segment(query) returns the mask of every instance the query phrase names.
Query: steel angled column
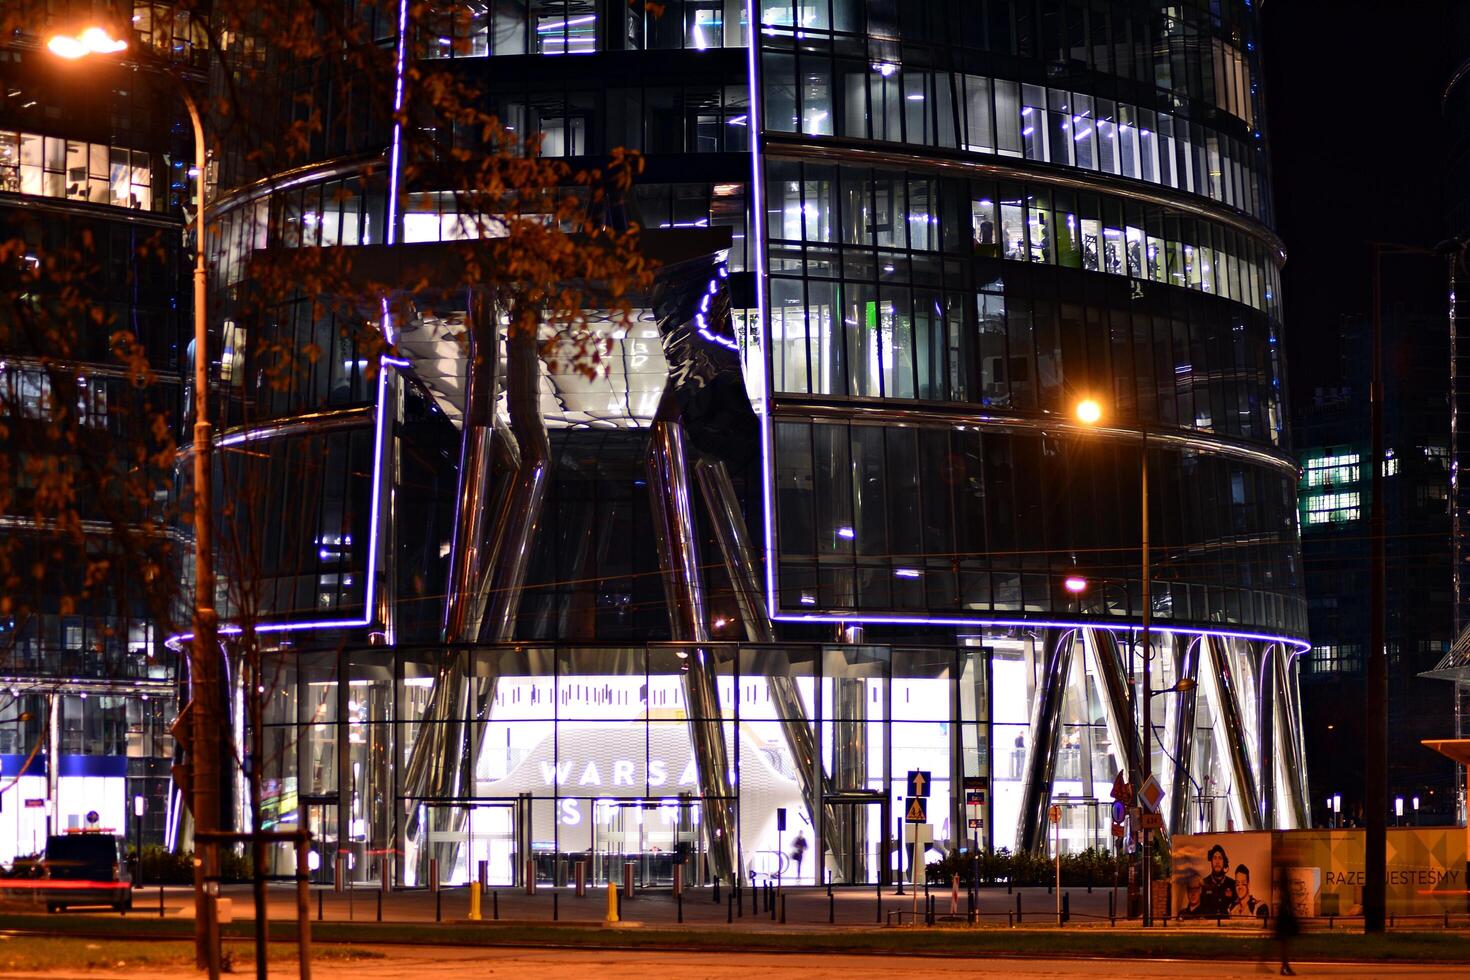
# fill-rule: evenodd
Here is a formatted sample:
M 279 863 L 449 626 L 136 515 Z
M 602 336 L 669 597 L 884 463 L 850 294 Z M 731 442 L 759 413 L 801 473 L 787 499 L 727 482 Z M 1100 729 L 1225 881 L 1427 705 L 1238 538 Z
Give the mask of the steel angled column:
M 1248 826 L 1240 829 L 1260 830 L 1260 814 L 1256 784 L 1247 749 L 1249 735 L 1243 722 L 1226 639 L 1210 635 L 1204 641 L 1208 648 L 1211 667 L 1208 675 L 1213 687 L 1216 723 L 1213 727 L 1218 751 L 1229 763 L 1232 778 L 1231 788 L 1237 809 Z
M 1277 739 L 1275 723 L 1274 643 L 1259 643 L 1252 641 L 1250 645 L 1255 671 L 1257 718 L 1257 780 L 1259 803 L 1259 817 L 1262 829 L 1276 829 L 1277 823 L 1276 782 L 1275 778 Z
M 776 639 L 757 577 L 760 559 L 751 543 L 735 490 L 724 462 L 701 458 L 695 464 L 695 473 L 735 596 L 748 641 L 758 644 L 774 644 Z M 844 813 L 824 801 L 831 785 L 827 774 L 822 770 L 815 735 L 793 677 L 772 672 L 766 675 L 768 690 L 799 779 L 809 814 L 819 829 L 817 854 L 830 849 L 839 868 L 850 868 L 843 851 L 849 844 Z
M 1111 630 L 1099 628 L 1086 628 L 1084 632 L 1087 646 L 1091 651 L 1102 686 L 1104 715 L 1109 738 L 1121 754 L 1127 778 L 1136 792 L 1143 777 L 1142 758 L 1130 702 L 1130 687 L 1126 671 L 1120 655 L 1116 634 Z
M 1190 773 L 1193 760 L 1199 667 L 1203 639 L 1199 637 L 1184 638 L 1175 633 L 1174 643 L 1183 645 L 1183 652 L 1179 654 L 1176 683 L 1188 681 L 1188 686 L 1177 691 L 1175 698 L 1175 735 L 1173 751 L 1175 766 L 1170 805 L 1170 834 L 1189 833 L 1189 813 L 1188 802 L 1192 779 Z
M 1029 751 L 1026 761 L 1017 838 L 1017 851 L 1033 852 L 1041 848 L 1045 841 L 1046 814 L 1050 801 L 1061 731 L 1061 715 L 1076 634 L 1076 629 L 1048 628 L 1042 632 L 1043 650 L 1029 730 Z
M 695 644 L 689 649 L 685 679 L 689 730 L 698 773 L 710 853 L 716 876 L 735 882 L 736 826 L 729 760 L 710 651 L 700 645 L 708 642 L 696 528 L 690 492 L 688 464 L 682 427 L 672 416 L 678 410 L 667 389 L 651 432 L 647 468 L 652 518 L 673 638 Z
M 1305 762 L 1301 750 L 1299 717 L 1291 689 L 1290 674 L 1293 668 L 1293 654 L 1283 645 L 1276 645 L 1271 678 L 1276 690 L 1274 697 L 1277 743 L 1285 776 L 1283 786 L 1286 796 L 1286 804 L 1295 828 L 1302 830 L 1311 826 L 1307 805 Z

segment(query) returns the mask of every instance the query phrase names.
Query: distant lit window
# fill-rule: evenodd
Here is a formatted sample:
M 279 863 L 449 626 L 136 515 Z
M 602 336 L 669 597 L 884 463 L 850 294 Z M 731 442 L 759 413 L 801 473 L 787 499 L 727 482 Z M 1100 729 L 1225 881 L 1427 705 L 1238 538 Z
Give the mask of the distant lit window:
M 1360 454 L 1353 452 L 1327 455 L 1307 460 L 1304 466 L 1303 486 L 1307 488 L 1330 487 L 1356 483 L 1360 478 Z
M 153 211 L 153 167 L 149 153 L 125 148 L 40 135 L 0 130 L 0 191 L 74 200 Z
M 1362 666 L 1361 644 L 1323 644 L 1313 646 L 1311 652 L 1311 671 L 1316 674 L 1350 673 L 1360 671 Z
M 1347 493 L 1325 493 L 1303 496 L 1304 523 L 1308 526 L 1352 521 L 1360 519 L 1360 493 L 1356 492 Z

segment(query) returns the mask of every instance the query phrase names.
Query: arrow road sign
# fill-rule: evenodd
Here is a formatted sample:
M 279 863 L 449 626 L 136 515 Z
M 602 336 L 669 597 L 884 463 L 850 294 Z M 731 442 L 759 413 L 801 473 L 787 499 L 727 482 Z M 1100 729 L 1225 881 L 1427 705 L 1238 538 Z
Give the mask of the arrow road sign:
M 927 823 L 927 799 L 922 797 L 915 797 L 910 799 L 909 804 L 905 812 L 905 823 Z
M 907 796 L 912 797 L 926 798 L 930 796 L 931 775 L 929 771 L 917 770 L 909 770 L 907 776 Z

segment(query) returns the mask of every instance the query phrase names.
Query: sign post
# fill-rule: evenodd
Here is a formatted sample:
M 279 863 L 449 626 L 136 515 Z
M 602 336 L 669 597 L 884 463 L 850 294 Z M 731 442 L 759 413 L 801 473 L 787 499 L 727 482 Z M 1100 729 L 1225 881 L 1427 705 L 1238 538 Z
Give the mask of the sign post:
M 909 802 L 905 812 L 905 822 L 911 824 L 927 824 L 927 805 L 932 783 L 931 772 L 922 770 L 909 770 L 907 774 L 907 794 Z M 911 883 L 913 896 L 911 915 L 917 916 L 917 905 L 920 844 L 920 835 L 915 827 L 913 838 L 913 855 L 911 865 Z
M 1060 883 L 1061 828 L 1061 806 L 1055 803 L 1050 805 L 1048 815 L 1054 828 L 1055 852 L 1054 856 L 1055 864 L 1055 890 L 1057 913 L 1057 925 L 1062 925 L 1062 897 Z

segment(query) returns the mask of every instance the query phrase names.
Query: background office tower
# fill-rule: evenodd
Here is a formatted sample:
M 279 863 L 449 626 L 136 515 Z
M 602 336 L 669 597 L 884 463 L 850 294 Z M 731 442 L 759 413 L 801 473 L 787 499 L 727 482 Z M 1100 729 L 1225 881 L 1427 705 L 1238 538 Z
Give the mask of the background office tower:
M 398 91 L 250 48 L 272 84 L 328 107 L 307 159 L 273 164 L 226 134 L 214 211 L 219 387 L 232 480 L 252 473 L 261 512 L 255 617 L 271 647 L 273 690 L 266 708 L 267 821 L 309 826 L 322 843 L 321 874 L 422 883 L 432 856 L 445 881 L 462 881 L 485 859 L 495 882 L 565 875 L 566 858 L 589 857 L 600 879 L 631 858 L 655 881 L 686 853 L 698 878 L 777 870 L 798 830 L 813 846 L 800 874 L 857 883 L 891 875 L 907 770 L 930 773 L 928 815 L 939 847 L 1039 848 L 1049 803 L 1063 803 L 1063 847 L 1111 846 L 1109 792 L 1118 773 L 1158 775 L 1169 830 L 1298 827 L 1307 822 L 1295 660 L 1306 647 L 1293 462 L 1283 417 L 1280 305 L 1252 5 L 1244 3 L 820 0 L 811 4 L 669 1 L 658 14 L 618 0 L 444 4 L 438 20 L 377 8 L 366 30 L 400 58 L 408 108 L 395 120 Z M 543 155 L 596 164 L 618 145 L 643 150 L 648 166 L 608 219 L 637 221 L 663 264 L 630 325 L 608 322 L 594 378 L 504 344 L 493 300 L 456 280 L 454 256 L 489 227 L 459 206 L 453 149 L 484 152 L 475 130 L 442 125 L 435 159 L 418 155 L 413 66 L 469 81 L 511 132 L 540 135 Z M 346 245 L 384 293 L 389 353 L 362 353 L 334 310 L 288 294 L 251 307 L 253 255 L 319 245 Z M 1142 691 L 1141 467 L 1148 469 L 1153 688 Z M 318 355 L 286 385 L 262 382 L 261 354 L 310 346 Z M 1144 697 L 1154 705 L 1147 767 L 1137 720 Z M 1102 406 L 1096 426 L 1075 419 L 1082 399 Z
M 140 458 L 178 435 L 185 351 L 180 338 L 184 208 L 191 207 L 186 131 L 180 129 L 164 77 L 131 61 L 95 64 L 80 73 L 44 50 L 49 32 L 70 27 L 72 15 L 130 17 L 141 43 L 185 73 L 193 58 L 186 19 L 176 21 L 165 3 L 7 5 L 0 18 L 0 239 L 6 251 L 0 300 L 0 551 L 5 569 L 0 616 L 0 770 L 6 789 L 0 813 L 0 862 L 43 849 L 47 832 L 93 826 L 158 844 L 176 815 L 169 802 L 170 721 L 176 712 L 174 660 L 159 619 L 169 613 L 166 583 L 177 575 L 166 525 L 175 502 L 168 467 Z M 132 336 L 142 361 L 119 357 L 120 334 Z M 144 385 L 136 367 L 145 360 L 154 377 Z M 147 581 L 143 569 L 156 561 L 156 576 Z

